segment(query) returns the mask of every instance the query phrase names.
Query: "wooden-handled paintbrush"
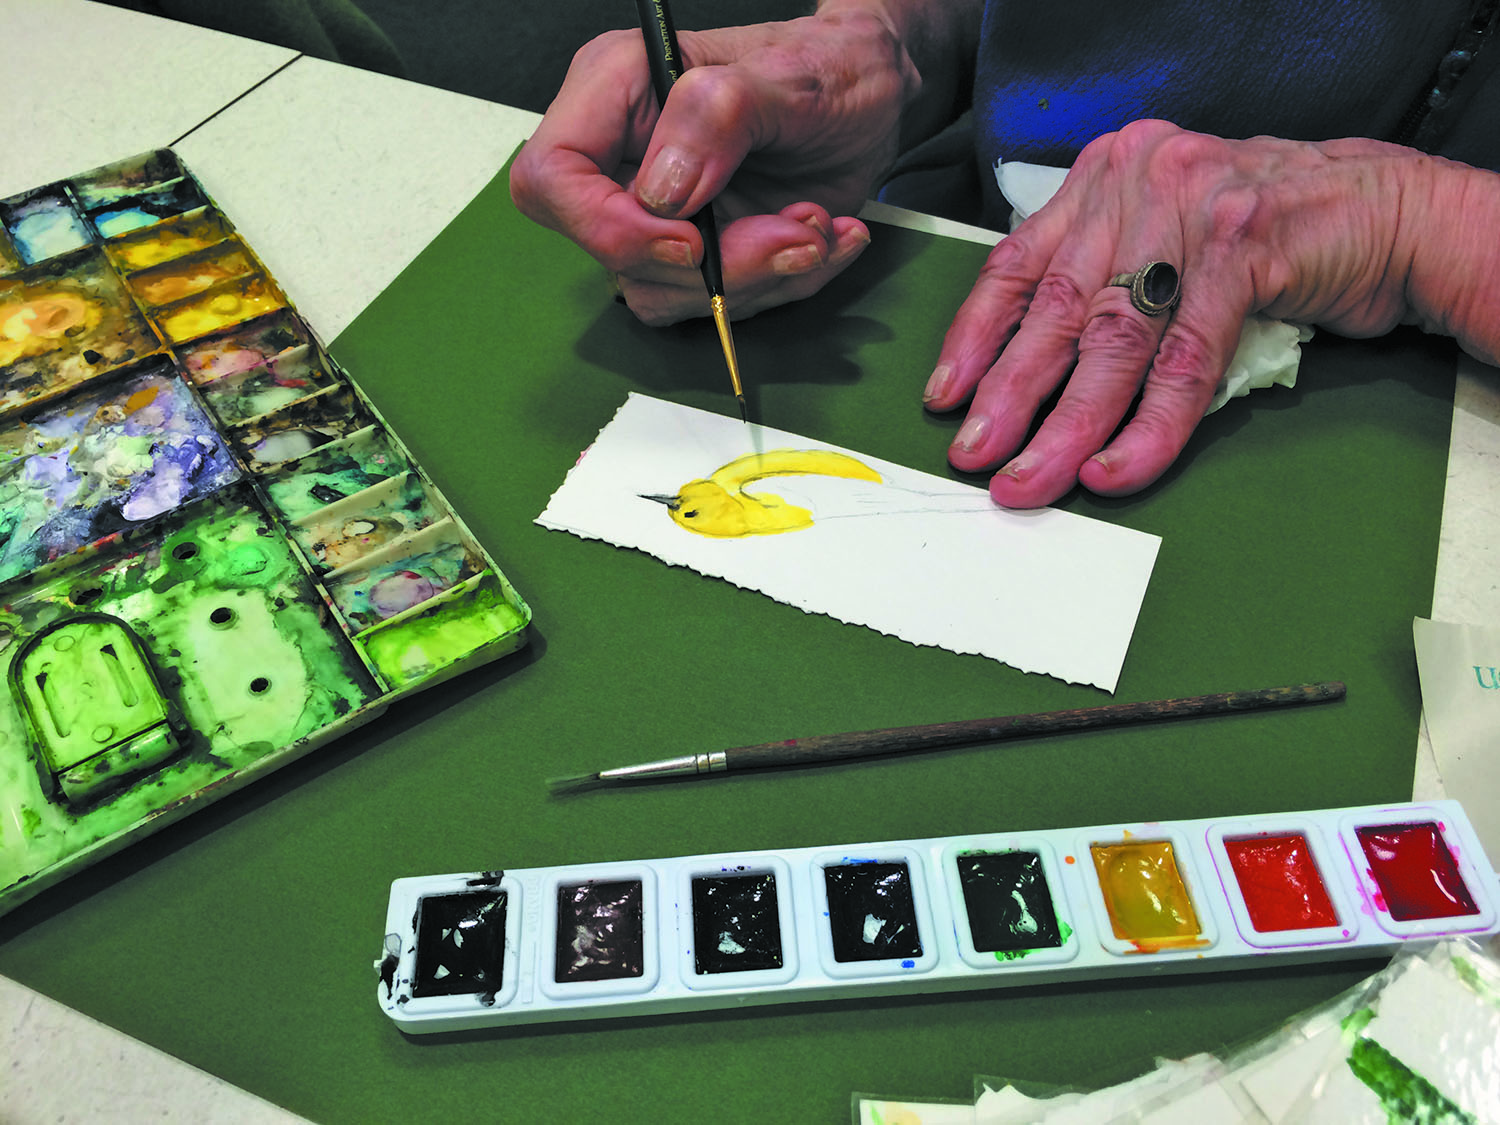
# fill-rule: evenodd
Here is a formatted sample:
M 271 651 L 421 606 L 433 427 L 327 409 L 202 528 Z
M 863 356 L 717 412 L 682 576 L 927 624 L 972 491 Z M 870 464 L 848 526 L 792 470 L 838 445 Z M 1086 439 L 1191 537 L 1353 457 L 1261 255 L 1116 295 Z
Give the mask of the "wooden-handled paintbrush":
M 1111 704 L 1096 707 L 816 736 L 727 749 L 609 769 L 575 777 L 552 779 L 547 785 L 556 794 L 597 787 L 663 780 L 740 770 L 809 765 L 846 759 L 910 753 L 968 744 L 1044 736 L 1060 732 L 1093 729 L 1182 718 L 1224 714 L 1338 700 L 1345 696 L 1347 690 L 1342 682 L 1326 682 L 1144 702 Z

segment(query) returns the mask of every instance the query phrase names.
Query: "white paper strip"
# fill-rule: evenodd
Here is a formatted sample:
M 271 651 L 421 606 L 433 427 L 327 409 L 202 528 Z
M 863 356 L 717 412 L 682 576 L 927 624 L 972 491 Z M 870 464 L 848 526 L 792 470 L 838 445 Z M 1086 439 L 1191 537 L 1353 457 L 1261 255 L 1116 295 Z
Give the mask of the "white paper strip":
M 995 507 L 983 489 L 937 477 L 800 436 L 632 393 L 567 477 L 537 521 L 545 527 L 634 548 L 792 605 L 924 645 L 993 658 L 1020 669 L 1114 691 L 1161 539 L 1054 509 L 1012 512 Z M 793 515 L 793 507 L 807 513 L 798 530 L 770 531 Z M 763 528 L 745 535 L 746 522 Z

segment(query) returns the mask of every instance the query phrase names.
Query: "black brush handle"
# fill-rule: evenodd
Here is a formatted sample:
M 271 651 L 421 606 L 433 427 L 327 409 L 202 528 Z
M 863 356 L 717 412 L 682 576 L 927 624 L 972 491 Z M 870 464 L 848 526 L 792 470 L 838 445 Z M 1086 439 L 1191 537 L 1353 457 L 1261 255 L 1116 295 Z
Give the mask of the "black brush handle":
M 674 23 L 665 0 L 635 0 L 647 52 L 652 83 L 660 105 L 664 106 L 671 87 L 683 74 L 685 66 L 678 44 Z M 702 237 L 704 252 L 700 268 L 710 297 L 722 297 L 724 293 L 717 227 L 711 205 L 705 205 L 692 218 Z

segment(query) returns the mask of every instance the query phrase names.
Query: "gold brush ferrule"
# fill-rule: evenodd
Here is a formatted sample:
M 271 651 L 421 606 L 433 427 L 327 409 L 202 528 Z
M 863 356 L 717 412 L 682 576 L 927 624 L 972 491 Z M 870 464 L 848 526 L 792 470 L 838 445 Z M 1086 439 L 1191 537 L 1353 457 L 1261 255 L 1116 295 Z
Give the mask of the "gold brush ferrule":
M 743 401 L 744 395 L 725 299 L 722 295 L 711 296 L 711 310 L 728 367 L 734 392 L 737 398 Z

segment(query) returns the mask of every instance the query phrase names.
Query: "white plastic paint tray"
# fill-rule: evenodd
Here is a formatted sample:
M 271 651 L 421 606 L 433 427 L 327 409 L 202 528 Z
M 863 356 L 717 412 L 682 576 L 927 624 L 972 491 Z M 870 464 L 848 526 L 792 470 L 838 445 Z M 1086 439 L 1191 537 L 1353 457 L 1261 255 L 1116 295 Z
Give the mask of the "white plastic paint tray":
M 406 878 L 392 883 L 375 995 L 382 1009 L 405 1033 L 421 1033 L 794 1002 L 1023 986 L 1111 977 L 1280 967 L 1300 962 L 1383 956 L 1406 943 L 1452 934 L 1495 935 L 1500 886 L 1459 803 L 1444 801 L 1262 816 L 992 834 Z

